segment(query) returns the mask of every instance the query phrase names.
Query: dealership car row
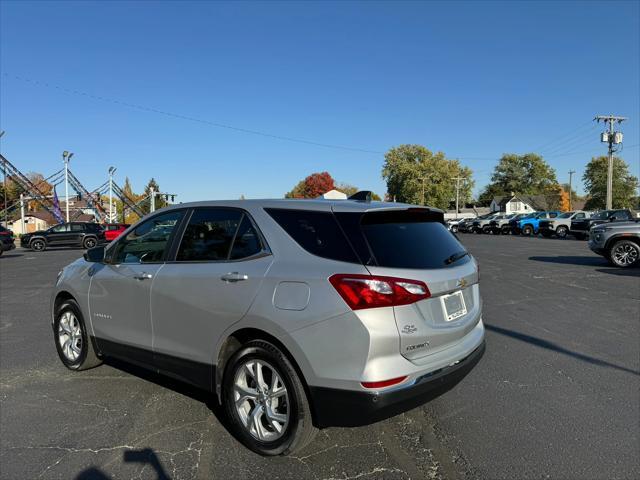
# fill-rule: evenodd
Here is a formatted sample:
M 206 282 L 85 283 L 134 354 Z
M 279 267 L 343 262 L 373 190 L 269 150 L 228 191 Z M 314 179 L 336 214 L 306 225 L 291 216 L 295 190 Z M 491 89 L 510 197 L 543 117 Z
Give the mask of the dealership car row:
M 455 233 L 468 233 L 498 235 L 518 235 L 527 237 L 540 236 L 548 238 L 553 237 L 564 239 L 571 236 L 579 240 L 589 239 L 588 245 L 591 250 L 604 257 L 617 267 L 630 267 L 640 263 L 640 212 L 629 209 L 616 209 L 593 212 L 580 210 L 567 212 L 555 211 L 540 211 L 529 213 L 514 213 L 494 212 L 472 218 L 452 219 L 447 221 L 449 229 Z

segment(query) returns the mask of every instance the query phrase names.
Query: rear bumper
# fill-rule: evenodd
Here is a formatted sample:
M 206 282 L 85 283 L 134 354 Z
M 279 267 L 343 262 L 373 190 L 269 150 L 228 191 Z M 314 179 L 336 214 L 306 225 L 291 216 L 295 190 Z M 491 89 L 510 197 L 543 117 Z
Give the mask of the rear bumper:
M 0 249 L 2 249 L 2 251 L 9 251 L 15 248 L 16 248 L 15 243 L 13 242 L 1 242 L 0 245 Z
M 468 356 L 454 364 L 419 377 L 413 384 L 383 392 L 371 392 L 347 390 L 309 386 L 312 401 L 316 426 L 321 428 L 333 426 L 348 427 L 367 425 L 390 417 L 417 407 L 435 398 L 449 390 L 462 380 L 478 363 L 485 351 L 485 340 Z

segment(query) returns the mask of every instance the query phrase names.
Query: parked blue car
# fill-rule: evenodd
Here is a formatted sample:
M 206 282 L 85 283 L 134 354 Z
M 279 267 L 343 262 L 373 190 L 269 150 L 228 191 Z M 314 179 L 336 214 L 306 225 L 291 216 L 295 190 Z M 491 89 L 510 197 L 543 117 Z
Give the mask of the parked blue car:
M 517 227 L 521 234 L 526 236 L 530 236 L 538 233 L 539 229 L 539 224 L 540 220 L 554 218 L 560 215 L 563 212 L 553 211 L 545 211 L 541 212 L 537 212 L 527 216 L 519 220 Z

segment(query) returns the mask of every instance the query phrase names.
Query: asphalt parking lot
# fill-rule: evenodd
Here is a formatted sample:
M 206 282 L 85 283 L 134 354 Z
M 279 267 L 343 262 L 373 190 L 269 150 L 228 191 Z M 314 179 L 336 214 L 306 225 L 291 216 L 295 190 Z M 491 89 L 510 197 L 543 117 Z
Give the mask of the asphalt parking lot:
M 49 292 L 60 267 L 81 255 L 80 250 L 52 250 L 37 254 L 19 249 L 0 257 L 0 477 L 4 479 L 250 479 L 295 479 L 522 478 L 639 478 L 640 420 L 640 269 L 615 270 L 580 241 L 460 234 L 460 238 L 480 261 L 485 323 L 487 327 L 487 351 L 481 363 L 457 387 L 427 405 L 381 423 L 357 429 L 326 429 L 302 454 L 287 458 L 262 458 L 246 450 L 227 432 L 216 404 L 200 392 L 186 386 L 118 363 L 79 373 L 68 372 L 57 359 L 48 311 Z

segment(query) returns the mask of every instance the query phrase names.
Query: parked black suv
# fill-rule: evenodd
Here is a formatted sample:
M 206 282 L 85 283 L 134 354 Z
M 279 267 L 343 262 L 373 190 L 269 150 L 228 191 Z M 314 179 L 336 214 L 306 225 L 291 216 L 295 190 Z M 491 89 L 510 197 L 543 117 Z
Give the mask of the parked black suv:
M 79 222 L 71 222 L 56 225 L 45 231 L 38 231 L 21 236 L 21 246 L 27 248 L 37 251 L 41 251 L 48 247 L 61 246 L 81 247 L 88 249 L 105 242 L 105 235 L 103 227 L 97 223 Z
M 15 248 L 13 232 L 2 226 L 0 226 L 0 257 L 4 251 L 8 251 Z
M 604 210 L 594 214 L 590 218 L 575 219 L 571 221 L 570 233 L 579 239 L 585 239 L 589 234 L 589 229 L 595 225 L 617 221 L 629 221 L 638 219 L 636 212 L 629 209 L 619 209 L 617 210 Z

